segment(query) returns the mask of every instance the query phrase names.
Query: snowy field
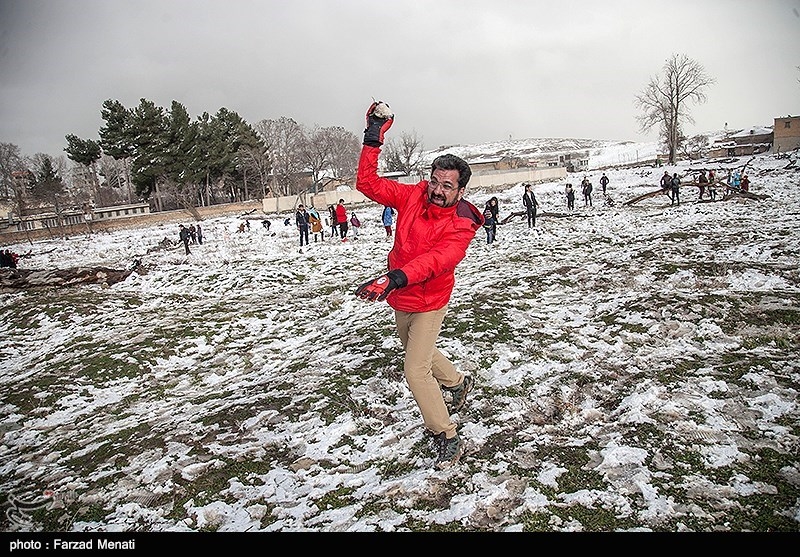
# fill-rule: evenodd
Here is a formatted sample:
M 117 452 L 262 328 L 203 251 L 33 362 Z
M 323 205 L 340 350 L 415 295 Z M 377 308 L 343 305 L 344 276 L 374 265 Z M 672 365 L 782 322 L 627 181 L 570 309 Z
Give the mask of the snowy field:
M 7 247 L 26 256 L 19 266 L 34 269 L 100 265 L 127 269 L 138 258 L 147 270 L 111 287 L 90 286 L 0 294 L 0 477 L 5 503 L 3 530 L 13 532 L 330 531 L 800 531 L 800 350 L 800 233 L 800 177 L 796 155 L 688 162 L 666 169 L 691 177 L 691 169 L 716 167 L 720 176 L 747 163 L 752 192 L 771 196 L 763 201 L 737 199 L 698 203 L 696 188 L 685 187 L 678 207 L 662 194 L 627 207 L 623 202 L 655 189 L 665 168 L 608 169 L 610 204 L 605 203 L 599 186 L 600 165 L 629 162 L 631 155 L 612 151 L 590 159 L 594 206 L 586 208 L 579 192 L 573 215 L 540 217 L 533 231 L 518 217 L 498 229 L 498 241 L 490 247 L 480 230 L 456 274 L 456 286 L 439 344 L 477 382 L 466 409 L 455 417 L 468 452 L 451 471 L 432 470 L 434 453 L 402 374 L 402 355 L 389 306 L 361 301 L 352 294 L 358 284 L 383 272 L 389 246 L 375 204 L 356 209 L 364 225 L 357 240 L 316 242 L 300 252 L 295 230 L 273 216 L 272 236 L 255 221 L 250 232 L 236 233 L 240 220 L 231 216 L 203 221 L 204 244 L 153 251 L 165 237 L 177 242 L 177 224 Z M 468 190 L 467 198 L 481 208 L 492 194 L 499 196 L 501 218 L 521 209 L 522 184 L 498 193 Z M 535 185 L 541 212 L 565 213 L 564 181 Z

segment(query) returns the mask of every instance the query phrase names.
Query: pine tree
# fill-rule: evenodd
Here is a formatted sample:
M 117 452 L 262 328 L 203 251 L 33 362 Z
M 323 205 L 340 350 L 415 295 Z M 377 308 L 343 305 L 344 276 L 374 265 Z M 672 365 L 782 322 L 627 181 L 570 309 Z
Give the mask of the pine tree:
M 152 101 L 142 98 L 139 105 L 131 111 L 130 131 L 134 147 L 134 159 L 131 166 L 132 180 L 138 195 L 146 199 L 154 194 L 157 211 L 163 210 L 163 204 L 158 189 L 159 180 L 165 176 L 165 165 L 164 157 L 167 150 L 168 138 L 168 128 L 164 108 L 155 105 Z
M 101 116 L 107 124 L 99 129 L 100 145 L 104 153 L 123 163 L 129 203 L 133 202 L 131 175 L 131 160 L 135 153 L 134 137 L 131 128 L 131 111 L 127 110 L 119 101 L 109 99 L 104 102 Z
M 97 162 L 100 158 L 102 153 L 101 149 L 98 143 L 92 140 L 84 140 L 72 134 L 67 134 L 66 138 L 68 145 L 64 150 L 70 160 L 86 167 L 89 173 L 91 185 L 93 189 L 96 202 L 100 202 L 100 187 L 97 170 Z

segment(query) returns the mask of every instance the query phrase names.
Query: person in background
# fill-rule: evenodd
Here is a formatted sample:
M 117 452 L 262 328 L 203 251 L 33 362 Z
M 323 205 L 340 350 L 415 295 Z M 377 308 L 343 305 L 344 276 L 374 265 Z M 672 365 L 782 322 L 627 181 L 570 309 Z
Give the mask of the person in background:
M 492 197 L 489 201 L 489 207 L 492 214 L 494 224 L 493 229 L 493 241 L 497 239 L 497 226 L 500 222 L 499 215 L 499 201 L 497 197 Z
M 565 192 L 567 201 L 567 207 L 569 211 L 574 211 L 575 196 L 575 192 L 573 187 L 571 183 L 567 183 L 565 188 Z
M 715 181 L 716 179 L 714 170 L 713 169 L 708 172 L 708 193 L 709 197 L 712 201 L 716 201 L 716 185 Z
M 350 218 L 350 224 L 353 230 L 353 239 L 357 239 L 359 234 L 359 230 L 361 226 L 361 223 L 357 216 L 355 212 L 352 212 Z
M 499 212 L 497 208 L 497 197 L 493 197 L 486 203 L 483 214 L 484 221 L 483 226 L 487 235 L 487 245 L 491 245 L 496 239 L 497 216 Z
M 309 244 L 309 234 L 310 216 L 303 204 L 299 204 L 295 215 L 295 219 L 300 238 L 300 247 L 302 247 Z
M 700 170 L 699 176 L 698 176 L 697 180 L 699 188 L 699 200 L 703 199 L 705 195 L 708 183 L 708 179 L 706 175 L 705 170 Z
M 344 203 L 344 199 L 340 199 L 336 207 L 335 211 L 336 219 L 339 229 L 339 234 L 342 241 L 347 241 L 348 225 L 348 218 L 346 210 Z
M 17 268 L 19 256 L 18 254 L 8 249 L 7 249 L 0 252 L 0 267 Z
M 386 301 L 394 309 L 396 328 L 405 352 L 404 375 L 421 413 L 426 429 L 432 433 L 437 451 L 435 465 L 439 470 L 454 465 L 463 453 L 465 446 L 450 415 L 463 409 L 474 382 L 473 378 L 458 371 L 453 364 L 436 346 L 455 282 L 455 269 L 466 255 L 466 251 L 483 222 L 480 211 L 462 197 L 472 173 L 469 164 L 453 154 L 443 154 L 433 159 L 430 179 L 413 184 L 404 184 L 378 175 L 378 163 L 385 132 L 392 124 L 394 117 L 386 103 L 374 101 L 367 111 L 367 123 L 357 171 L 356 189 L 374 201 L 397 210 L 397 227 L 393 246 L 388 255 L 388 271 L 360 285 L 355 292 L 357 297 L 370 301 Z M 445 391 L 451 395 L 450 405 L 445 402 Z
M 740 184 L 741 190 L 742 191 L 747 192 L 749 191 L 750 181 L 747 175 L 746 174 L 742 176 Z
M 382 216 L 382 223 L 385 229 L 386 233 L 386 238 L 389 239 L 392 237 L 392 229 L 394 212 L 392 208 L 384 205 Z
M 732 178 L 732 182 L 731 185 L 736 189 L 740 189 L 741 185 L 741 175 L 738 169 L 733 172 Z
M 662 190 L 665 195 L 671 196 L 672 178 L 666 170 L 665 171 L 661 178 L 660 183 Z
M 671 205 L 680 205 L 679 192 L 681 181 L 677 173 L 674 173 L 671 182 Z
M 185 254 L 188 255 L 190 254 L 189 244 L 191 237 L 190 230 L 180 223 L 179 228 L 179 235 L 180 241 L 184 244 L 185 250 Z
M 533 192 L 531 184 L 525 184 L 525 191 L 522 198 L 523 204 L 526 210 L 528 228 L 531 228 L 535 227 L 535 222 L 537 213 L 538 205 L 534 192 Z
M 311 225 L 311 231 L 315 239 L 315 243 L 318 242 L 318 236 L 321 236 L 321 240 L 324 241 L 324 229 L 322 223 L 321 217 L 316 209 L 312 207 L 313 208 L 308 209 L 309 215 L 309 221 Z
M 584 199 L 584 206 L 592 206 L 592 200 L 591 196 L 593 188 L 593 186 L 589 180 L 585 175 L 582 181 L 582 192 Z
M 192 245 L 193 244 L 197 244 L 196 229 L 195 225 L 194 224 L 190 224 L 189 229 L 190 236 Z
M 602 188 L 602 192 L 605 197 L 606 194 L 607 186 L 609 182 L 609 178 L 607 177 L 605 173 L 603 173 L 600 179 L 600 183 Z
M 196 235 L 198 243 L 198 244 L 202 244 L 203 242 L 203 234 L 201 225 L 198 223 L 196 226 Z
M 329 218 L 329 224 L 331 228 L 331 239 L 333 239 L 339 235 L 338 228 L 338 222 L 336 212 L 336 208 L 333 204 L 328 206 Z

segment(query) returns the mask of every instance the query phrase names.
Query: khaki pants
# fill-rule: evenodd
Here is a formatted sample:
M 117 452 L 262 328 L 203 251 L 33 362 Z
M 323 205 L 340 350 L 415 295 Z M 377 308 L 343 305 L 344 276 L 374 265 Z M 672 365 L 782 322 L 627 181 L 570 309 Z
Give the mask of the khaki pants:
M 408 385 L 422 414 L 425 427 L 435 434 L 445 432 L 448 439 L 456 436 L 456 424 L 451 420 L 445 404 L 440 386 L 452 387 L 462 383 L 463 375 L 456 370 L 454 366 L 435 346 L 448 307 L 436 311 L 411 313 L 395 310 L 395 319 L 399 337 L 405 351 L 404 372 Z

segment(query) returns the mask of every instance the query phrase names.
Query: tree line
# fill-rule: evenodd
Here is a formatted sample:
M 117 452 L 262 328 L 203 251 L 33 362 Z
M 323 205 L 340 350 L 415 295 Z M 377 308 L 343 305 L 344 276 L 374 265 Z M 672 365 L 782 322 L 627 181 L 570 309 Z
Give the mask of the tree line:
M 339 126 L 308 128 L 290 118 L 264 119 L 252 126 L 235 112 L 222 107 L 213 115 L 205 112 L 193 121 L 182 103 L 174 100 L 168 110 L 143 97 L 137 106 L 128 108 L 116 99 L 103 102 L 101 113 L 104 125 L 99 129 L 99 140 L 81 138 L 73 134 L 66 135 L 66 157 L 75 164 L 70 170 L 63 158 L 39 153 L 30 158 L 23 157 L 16 145 L 0 142 L 0 177 L 2 181 L 2 196 L 13 201 L 18 214 L 23 214 L 26 206 L 46 203 L 57 210 L 68 205 L 79 207 L 88 203 L 99 206 L 150 201 L 154 211 L 203 206 L 320 191 L 330 185 L 352 183 L 362 142 L 355 134 Z M 421 161 L 422 145 L 415 133 L 405 133 L 387 144 L 385 165 L 387 170 L 411 171 Z

